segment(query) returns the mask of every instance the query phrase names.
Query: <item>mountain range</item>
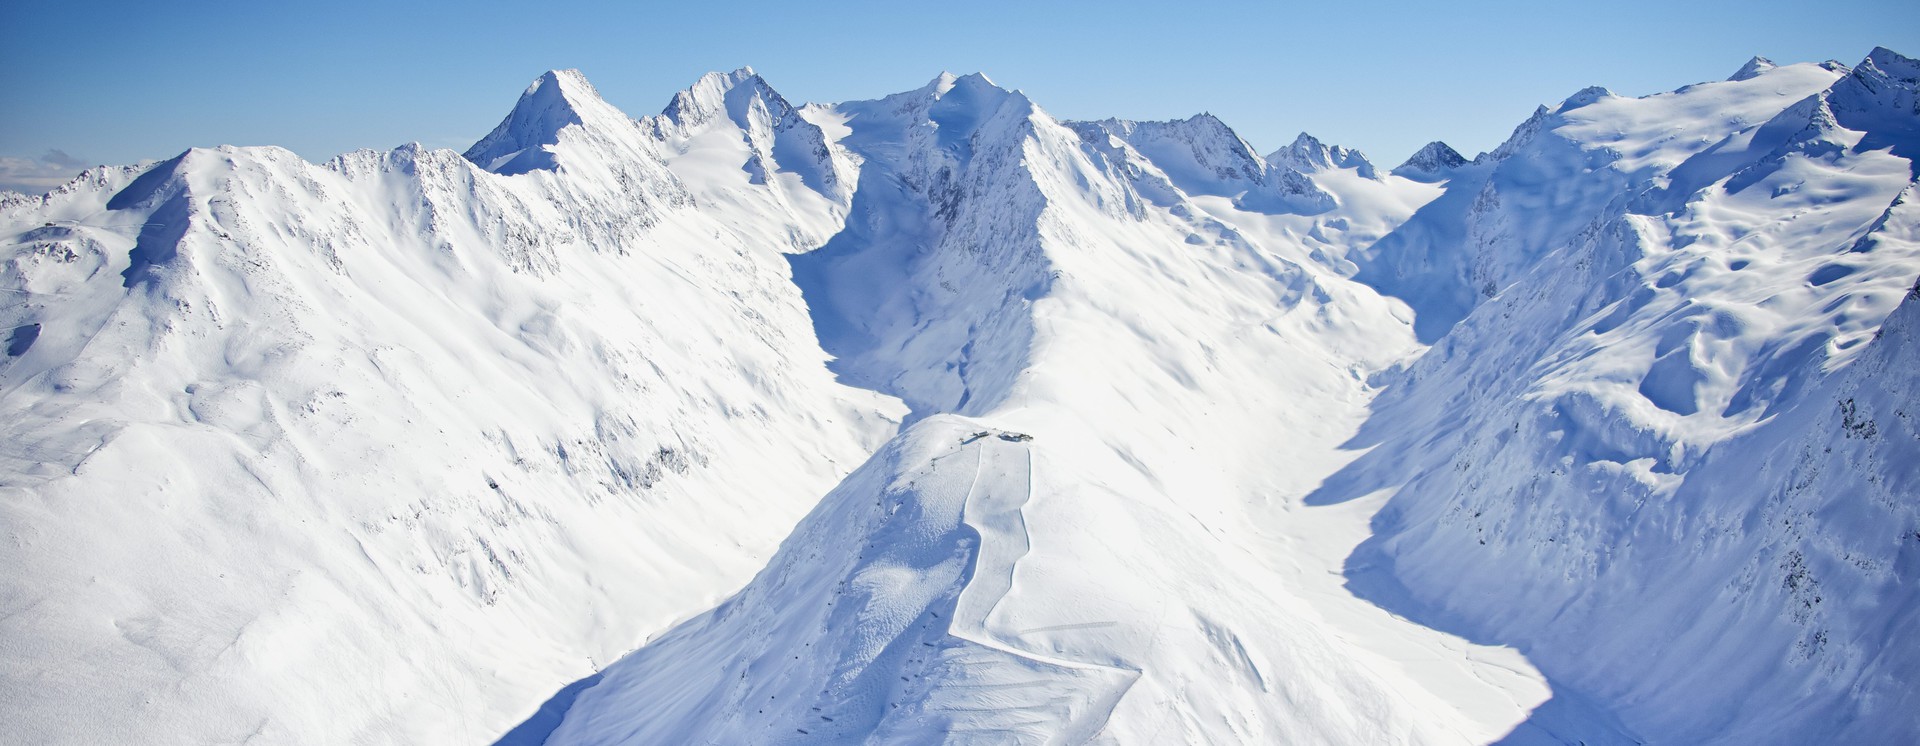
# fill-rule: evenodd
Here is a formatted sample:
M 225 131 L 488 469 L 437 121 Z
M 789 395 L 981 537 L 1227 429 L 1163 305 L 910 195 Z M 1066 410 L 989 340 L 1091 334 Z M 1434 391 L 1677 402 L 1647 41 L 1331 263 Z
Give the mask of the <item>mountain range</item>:
M 1729 78 L 1635 99 L 1592 87 L 1534 113 L 1498 148 L 1470 159 L 1437 141 L 1392 169 L 1307 134 L 1264 156 L 1220 119 L 1065 121 L 978 73 L 869 101 L 794 105 L 751 68 L 703 76 L 656 115 L 630 118 L 569 69 L 540 75 L 497 127 L 463 154 L 411 145 L 310 163 L 281 148 L 221 146 L 127 167 L 95 167 L 45 196 L 0 193 L 0 526 L 1 713 L 22 743 L 1742 743 L 1890 743 L 1920 740 L 1920 426 L 1914 388 L 1920 373 L 1920 62 L 1878 48 L 1856 65 L 1747 63 Z

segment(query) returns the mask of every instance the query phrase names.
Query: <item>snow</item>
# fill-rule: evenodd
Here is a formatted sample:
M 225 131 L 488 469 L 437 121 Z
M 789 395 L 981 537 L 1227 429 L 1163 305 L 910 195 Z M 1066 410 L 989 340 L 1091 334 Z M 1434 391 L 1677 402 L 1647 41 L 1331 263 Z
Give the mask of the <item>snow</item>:
M 1754 78 L 1777 67 L 1773 61 L 1763 56 L 1754 56 L 1732 75 L 1727 80 L 1732 81 L 1742 81 Z
M 1920 239 L 1912 182 L 1920 63 L 1877 49 L 1859 66 L 1750 63 L 1731 79 L 1634 99 L 1592 87 L 1533 114 L 1502 147 L 1471 162 L 1437 141 L 1391 172 L 1307 135 L 1263 158 L 1222 120 L 1064 122 L 977 72 L 875 100 L 793 106 L 752 68 L 703 76 L 653 117 L 628 118 L 572 70 L 546 73 L 466 156 L 410 146 L 311 164 L 271 147 L 196 150 L 157 164 L 92 170 L 52 195 L 0 202 L 7 354 L 0 366 L 0 511 L 7 527 L 0 710 L 27 741 L 659 743 L 968 742 L 1900 742 L 1920 736 L 1908 566 L 1920 541 L 1912 410 Z
M 1910 161 L 1862 144 L 1900 132 L 1849 130 L 1822 112 L 1821 102 L 1857 91 L 1857 78 L 1815 65 L 1792 65 L 1737 82 L 1706 84 L 1643 99 L 1604 97 L 1539 118 L 1473 188 L 1468 265 L 1493 289 L 1373 404 L 1375 423 L 1360 439 L 1377 447 L 1329 485 L 1319 500 L 1393 492 L 1355 562 L 1369 569 L 1355 589 L 1399 613 L 1476 639 L 1516 644 L 1556 685 L 1608 710 L 1630 738 L 1682 741 L 1880 742 L 1906 740 L 1916 732 L 1910 679 L 1891 673 L 1912 647 L 1882 621 L 1912 599 L 1886 571 L 1911 549 L 1896 533 L 1916 523 L 1908 470 L 1862 434 L 1906 407 L 1881 398 L 1872 416 L 1835 390 L 1882 353 L 1886 320 L 1910 293 L 1920 261 L 1911 242 Z M 1560 228 L 1532 216 L 1541 183 L 1557 182 Z M 1528 728 L 1562 740 L 1578 735 L 1546 717 Z M 1884 372 L 1870 386 L 1899 384 Z
M 1354 169 L 1367 178 L 1376 178 L 1376 173 L 1372 164 L 1362 152 L 1335 145 L 1328 145 L 1307 133 L 1301 132 L 1292 144 L 1267 155 L 1267 160 L 1276 165 L 1284 165 L 1306 173 L 1311 173 L 1332 169 Z
M 38 323 L 39 335 L 4 367 L 5 434 L 6 618 L 9 663 L 2 687 L 12 737 L 38 742 L 377 741 L 483 740 L 506 730 L 551 686 L 586 674 L 634 646 L 635 635 L 696 613 L 748 579 L 802 514 L 891 431 L 899 406 L 833 383 L 786 268 L 787 232 L 697 211 L 662 165 L 620 157 L 647 144 L 624 119 L 585 117 L 546 144 L 558 169 L 497 176 L 448 151 L 359 152 L 316 166 L 277 149 L 200 149 L 148 169 L 111 170 L 7 216 L 8 329 Z
M 1445 179 L 1451 171 L 1467 164 L 1469 160 L 1445 143 L 1438 140 L 1426 145 L 1393 170 L 1393 174 L 1418 181 L 1429 182 Z

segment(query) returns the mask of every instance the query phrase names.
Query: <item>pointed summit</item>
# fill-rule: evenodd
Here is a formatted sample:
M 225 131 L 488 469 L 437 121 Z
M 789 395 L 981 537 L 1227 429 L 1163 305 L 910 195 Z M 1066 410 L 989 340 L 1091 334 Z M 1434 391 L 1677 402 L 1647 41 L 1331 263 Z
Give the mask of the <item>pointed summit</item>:
M 641 127 L 656 139 L 683 148 L 686 139 L 713 128 L 733 128 L 746 151 L 742 166 L 751 184 L 760 185 L 776 181 L 775 174 L 783 171 L 799 175 L 807 187 L 830 197 L 845 197 L 851 184 L 845 178 L 853 169 L 836 151 L 818 125 L 813 124 L 751 67 L 742 67 L 727 73 L 708 72 L 688 88 L 677 93 L 660 115 L 643 119 Z
M 1762 56 L 1754 56 L 1726 80 L 1735 82 L 1749 80 L 1777 67 L 1770 59 Z
M 1590 105 L 1603 99 L 1616 96 L 1613 92 L 1603 86 L 1589 86 L 1568 97 L 1554 110 L 1558 112 L 1566 112 Z
M 1452 170 L 1467 164 L 1469 160 L 1443 141 L 1433 141 L 1424 146 L 1412 156 L 1392 171 L 1393 174 L 1416 181 L 1427 182 L 1438 181 L 1446 178 Z
M 1084 141 L 1101 142 L 1105 137 L 1122 141 L 1164 174 L 1171 186 L 1189 194 L 1231 197 L 1240 208 L 1267 213 L 1315 214 L 1335 207 L 1335 199 L 1299 170 L 1284 164 L 1270 164 L 1221 119 L 1209 113 L 1200 113 L 1183 120 L 1137 122 L 1115 119 L 1067 124 Z
M 780 109 L 790 108 L 751 67 L 742 67 L 727 73 L 711 72 L 704 75 L 688 88 L 679 92 L 662 112 L 663 117 L 684 128 L 697 125 L 725 112 L 729 106 L 728 101 L 736 89 L 748 89 L 749 94 L 770 94 L 763 97 L 778 99 Z
M 1913 114 L 1920 109 L 1920 60 L 1912 59 L 1883 47 L 1877 47 L 1824 95 L 1838 125 L 1867 135 L 1854 147 L 1859 150 L 1890 148 L 1894 154 L 1914 161 L 1920 154 L 1920 122 Z M 1920 165 L 1915 165 L 1915 172 L 1920 174 Z
M 570 126 L 597 127 L 630 123 L 627 117 L 602 99 L 596 90 L 578 70 L 551 70 L 536 79 L 524 92 L 509 115 L 488 135 L 463 154 L 469 160 L 485 169 L 508 175 L 553 168 L 553 155 L 548 147 L 558 143 L 560 132 Z
M 1365 155 L 1359 151 L 1335 145 L 1330 146 L 1306 132 L 1301 132 L 1291 144 L 1265 156 L 1268 162 L 1305 173 L 1311 173 L 1332 169 L 1357 169 L 1364 178 L 1377 178 L 1375 167 Z

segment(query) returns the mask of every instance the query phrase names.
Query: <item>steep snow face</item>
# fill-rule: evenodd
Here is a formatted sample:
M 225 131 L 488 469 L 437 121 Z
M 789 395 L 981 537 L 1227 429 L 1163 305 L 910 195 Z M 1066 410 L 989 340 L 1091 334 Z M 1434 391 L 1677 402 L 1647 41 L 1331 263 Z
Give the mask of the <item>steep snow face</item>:
M 0 513 L 11 538 L 1 547 L 0 638 L 10 641 L 0 700 L 11 737 L 33 742 L 422 742 L 491 739 L 548 692 L 631 649 L 636 636 L 707 607 L 745 582 L 808 507 L 891 433 L 899 405 L 833 383 L 783 259 L 795 228 L 776 219 L 748 223 L 697 210 L 632 122 L 598 101 L 575 75 L 554 72 L 538 80 L 499 129 L 464 157 L 449 151 L 355 152 L 318 166 L 275 148 L 196 150 L 151 167 L 96 170 L 49 197 L 10 203 L 0 216 L 8 350 L 0 362 Z
M 860 159 L 859 185 L 843 230 L 817 251 L 794 257 L 794 276 L 811 305 L 822 346 L 838 358 L 832 366 L 847 382 L 902 397 L 917 413 L 984 411 L 1001 401 L 1025 364 L 1033 330 L 1028 303 L 1044 289 L 1050 267 L 1039 246 L 1038 220 L 1043 201 L 1025 166 L 1035 110 L 1024 95 L 1001 89 L 980 74 L 957 77 L 944 74 L 921 89 L 873 101 L 840 104 L 812 114 L 838 132 L 836 142 Z
M 1746 81 L 1703 84 L 1639 100 L 1615 96 L 1598 87 L 1582 91 L 1554 108 L 1542 107 L 1491 154 L 1455 171 L 1444 193 L 1391 234 L 1352 256 L 1361 269 L 1358 279 L 1408 303 L 1417 314 L 1416 329 L 1423 342 L 1436 340 L 1480 303 L 1531 270 L 1538 258 L 1625 211 L 1627 199 L 1651 200 L 1665 194 L 1681 200 L 1725 174 L 1719 170 L 1760 156 L 1749 148 L 1771 149 L 1793 129 L 1766 125 L 1788 107 L 1831 86 L 1839 75 L 1821 65 L 1791 65 Z
M 540 76 L 522 95 L 510 114 L 488 135 L 463 155 L 484 169 L 505 175 L 554 169 L 559 151 L 569 148 L 584 152 L 571 165 L 577 167 L 625 166 L 635 168 L 653 167 L 645 182 L 662 180 L 656 159 L 642 138 L 635 122 L 603 100 L 589 82 L 576 70 L 555 70 Z
M 1877 47 L 1862 63 L 1854 68 L 1824 98 L 1837 125 L 1865 136 L 1852 148 L 1862 151 L 1885 149 L 1911 162 L 1920 163 L 1920 100 L 1916 93 L 1920 88 L 1920 62 Z M 1920 175 L 1920 166 L 1916 166 L 1916 175 Z
M 1463 236 L 1456 278 L 1480 285 L 1481 301 L 1387 389 L 1357 444 L 1375 448 L 1320 491 L 1318 503 L 1391 491 L 1374 537 L 1352 560 L 1356 589 L 1390 608 L 1482 641 L 1518 645 L 1568 696 L 1544 708 L 1533 723 L 1556 738 L 1592 738 L 1564 718 L 1582 699 L 1614 714 L 1624 734 L 1681 742 L 1891 742 L 1920 733 L 1909 667 L 1920 651 L 1895 619 L 1912 613 L 1907 571 L 1920 544 L 1907 406 L 1894 391 L 1912 377 L 1905 321 L 1884 323 L 1920 275 L 1920 213 L 1913 205 L 1909 96 L 1900 61 L 1881 51 L 1846 76 L 1817 65 L 1794 65 L 1636 100 L 1591 93 L 1537 116 L 1472 177 L 1463 175 L 1374 256 L 1410 261 L 1415 239 L 1435 254 L 1449 250 L 1435 235 Z M 1439 217 L 1457 210 L 1452 234 L 1438 234 Z
M 831 146 L 823 128 L 809 121 L 750 67 L 727 73 L 708 73 L 687 90 L 678 93 L 662 114 L 643 123 L 668 145 L 668 161 L 676 174 L 709 187 L 725 184 L 736 171 L 751 185 L 771 185 L 769 190 L 731 190 L 762 192 L 791 201 L 804 198 L 804 190 L 842 206 L 852 192 L 854 167 L 845 151 Z M 690 153 L 712 158 L 744 147 L 744 160 L 737 163 L 700 164 L 686 159 Z M 822 205 L 799 205 L 790 210 L 795 215 L 836 212 Z M 732 149 L 719 141 L 738 138 Z

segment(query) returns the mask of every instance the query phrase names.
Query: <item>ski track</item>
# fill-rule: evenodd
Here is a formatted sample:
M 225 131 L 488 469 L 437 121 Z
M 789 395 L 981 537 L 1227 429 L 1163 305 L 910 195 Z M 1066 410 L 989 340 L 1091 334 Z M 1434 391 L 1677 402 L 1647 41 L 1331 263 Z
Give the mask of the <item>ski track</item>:
M 1096 710 L 1084 713 L 1061 729 L 1054 743 L 1086 743 L 1103 730 L 1114 707 L 1142 674 L 1139 670 L 1055 657 L 1025 647 L 1023 643 L 994 633 L 988 626 L 994 612 L 1012 591 L 1018 562 L 1032 548 L 1024 514 L 1025 505 L 1033 498 L 1033 447 L 1030 442 L 1008 443 L 993 435 L 966 444 L 976 451 L 976 469 L 962 511 L 962 522 L 971 527 L 978 538 L 948 633 L 952 637 L 1048 666 L 1104 673 L 1124 678 L 1124 682 L 1095 698 Z M 1017 448 L 1023 456 L 1018 490 L 1009 489 L 1010 479 L 989 479 L 985 490 L 980 489 L 989 464 L 999 468 L 1006 450 Z M 1098 621 L 1089 625 L 1112 624 Z

